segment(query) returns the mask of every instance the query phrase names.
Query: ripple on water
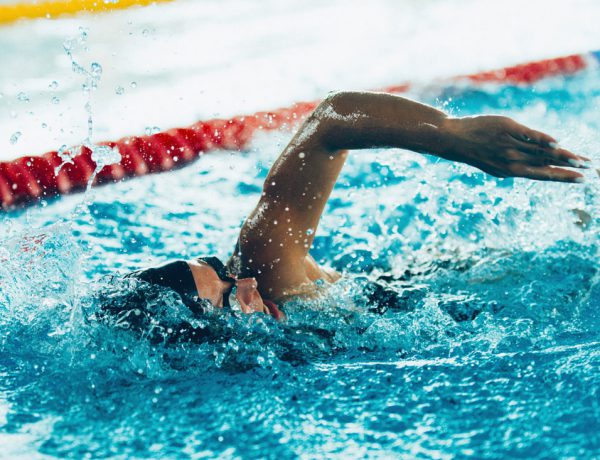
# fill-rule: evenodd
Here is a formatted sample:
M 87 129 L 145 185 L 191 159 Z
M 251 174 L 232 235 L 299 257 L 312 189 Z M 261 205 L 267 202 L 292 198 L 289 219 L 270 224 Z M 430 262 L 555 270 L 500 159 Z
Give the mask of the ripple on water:
M 143 309 L 154 312 L 141 334 L 97 320 L 104 301 L 97 293 L 116 286 L 109 276 L 170 259 L 204 254 L 229 255 L 243 218 L 260 194 L 262 180 L 284 134 L 259 139 L 252 153 L 207 155 L 189 168 L 98 189 L 86 211 L 57 224 L 57 215 L 70 215 L 82 197 L 69 197 L 6 218 L 0 250 L 0 441 L 27 454 L 66 457 L 268 457 L 441 457 L 592 457 L 599 454 L 600 323 L 597 272 L 597 198 L 595 182 L 583 187 L 495 179 L 412 153 L 375 151 L 350 157 L 315 240 L 313 256 L 349 274 L 317 300 L 286 304 L 289 321 L 280 325 L 269 317 L 213 313 L 193 319 L 179 298 L 165 293 L 144 297 Z M 580 77 L 545 82 L 535 88 L 517 87 L 447 89 L 442 98 L 452 95 L 453 111 L 466 115 L 481 111 L 502 112 L 566 138 L 572 148 L 599 146 L 596 136 L 598 75 L 595 70 Z M 178 340 L 152 322 L 158 318 L 176 326 L 182 318 L 212 333 L 194 343 Z M 369 310 L 368 299 L 375 288 L 387 295 L 385 305 Z M 590 216 L 584 226 L 577 218 L 576 209 Z

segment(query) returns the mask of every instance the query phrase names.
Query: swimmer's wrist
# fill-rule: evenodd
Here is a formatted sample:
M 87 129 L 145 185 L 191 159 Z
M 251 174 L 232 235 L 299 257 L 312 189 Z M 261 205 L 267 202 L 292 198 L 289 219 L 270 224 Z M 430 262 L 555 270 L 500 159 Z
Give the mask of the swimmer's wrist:
M 464 124 L 467 117 L 457 117 L 445 116 L 440 123 L 440 132 L 437 151 L 431 152 L 441 157 L 449 160 L 460 161 L 456 153 L 461 150 L 461 145 L 463 144 L 464 132 Z

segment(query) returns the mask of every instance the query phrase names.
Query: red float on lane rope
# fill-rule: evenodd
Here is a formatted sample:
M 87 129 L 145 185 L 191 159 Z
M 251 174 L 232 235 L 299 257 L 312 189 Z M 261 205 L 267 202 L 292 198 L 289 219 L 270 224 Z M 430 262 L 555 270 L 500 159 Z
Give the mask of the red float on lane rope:
M 187 128 L 176 128 L 148 136 L 127 137 L 115 142 L 105 142 L 98 144 L 118 149 L 122 158 L 120 164 L 106 166 L 96 175 L 95 183 L 116 182 L 129 177 L 170 170 L 195 160 L 198 156 L 212 150 L 244 150 L 257 130 L 273 130 L 294 126 L 316 108 L 319 102 L 301 102 L 290 107 L 251 115 L 234 117 L 228 120 L 218 119 L 198 122 Z M 39 156 L 25 156 L 9 162 L 0 162 L 0 204 L 4 209 L 33 202 L 37 200 L 84 189 L 95 169 L 95 164 L 91 157 L 91 149 L 81 146 L 71 163 L 64 164 L 56 175 L 55 171 L 64 163 L 56 151 Z M 489 82 L 498 83 L 528 84 L 549 76 L 575 73 L 588 66 L 585 55 L 574 55 L 513 66 L 498 70 L 459 77 L 475 83 Z M 411 87 L 407 84 L 385 88 L 385 92 L 396 93 L 405 92 Z
M 581 55 L 572 55 L 543 61 L 535 62 L 509 67 L 503 69 L 466 76 L 468 80 L 479 83 L 483 82 L 520 83 L 532 83 L 546 77 L 557 75 L 575 73 L 585 68 L 587 65 L 586 59 Z

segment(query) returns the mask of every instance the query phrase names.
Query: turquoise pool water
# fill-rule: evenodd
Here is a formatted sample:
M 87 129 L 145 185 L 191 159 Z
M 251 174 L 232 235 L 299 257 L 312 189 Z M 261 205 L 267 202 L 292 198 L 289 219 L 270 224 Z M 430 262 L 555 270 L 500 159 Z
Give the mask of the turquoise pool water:
M 162 345 L 93 320 L 99 305 L 95 292 L 106 287 L 108 276 L 172 259 L 211 253 L 227 258 L 242 221 L 256 201 L 269 165 L 291 136 L 286 132 L 259 137 L 248 152 L 211 153 L 185 169 L 104 187 L 3 216 L 0 261 L 0 458 L 312 458 L 326 455 L 333 458 L 503 458 L 594 457 L 600 455 L 600 327 L 598 272 L 598 179 L 591 170 L 588 183 L 581 186 L 494 179 L 473 170 L 404 151 L 357 152 L 352 155 L 329 204 L 312 251 L 316 258 L 345 272 L 345 279 L 320 301 L 287 304 L 288 323 L 279 324 L 261 315 L 242 317 L 216 315 L 198 319 L 220 337 L 210 343 Z M 451 87 L 412 95 L 461 115 L 483 112 L 503 113 L 556 135 L 565 146 L 598 160 L 600 112 L 600 71 L 594 68 L 573 78 L 548 80 L 532 86 Z M 383 276 L 403 298 L 409 312 L 389 311 L 382 315 L 366 313 L 358 294 L 365 281 Z M 175 297 L 161 299 L 168 316 L 187 314 Z M 480 312 L 473 321 L 455 321 L 461 312 Z

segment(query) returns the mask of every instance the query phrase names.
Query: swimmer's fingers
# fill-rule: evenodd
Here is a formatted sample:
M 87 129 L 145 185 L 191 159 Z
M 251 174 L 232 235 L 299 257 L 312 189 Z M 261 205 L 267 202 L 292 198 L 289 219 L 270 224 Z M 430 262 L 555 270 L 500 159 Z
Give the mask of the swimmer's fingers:
M 538 165 L 543 164 L 550 164 L 558 166 L 563 166 L 579 168 L 589 168 L 588 162 L 590 161 L 588 158 L 581 156 L 562 148 L 548 146 L 544 147 L 539 145 L 521 141 L 515 141 L 516 143 L 515 148 L 531 157 L 529 163 Z
M 554 159 L 546 155 L 534 154 L 518 149 L 513 148 L 506 151 L 504 159 L 508 163 L 513 163 L 522 164 L 530 166 L 548 166 L 552 165 L 557 166 L 573 167 L 571 163 Z
M 517 177 L 529 178 L 530 179 L 542 181 L 549 181 L 575 183 L 579 183 L 584 182 L 584 177 L 579 173 L 575 171 L 566 169 L 547 166 L 543 167 L 539 167 L 520 165 L 516 165 L 511 168 L 512 174 Z
M 549 147 L 553 145 L 557 144 L 557 140 L 551 136 L 545 133 L 531 129 L 527 127 L 516 122 L 514 122 L 514 132 L 510 134 L 516 139 L 530 144 L 535 144 L 540 146 Z
M 584 163 L 592 160 L 584 156 L 578 155 L 565 149 L 557 147 L 557 143 L 556 139 L 547 134 L 527 127 L 514 122 L 514 131 L 510 134 L 516 141 L 516 147 L 521 151 L 536 156 L 549 157 L 566 166 L 575 167 L 586 167 Z

